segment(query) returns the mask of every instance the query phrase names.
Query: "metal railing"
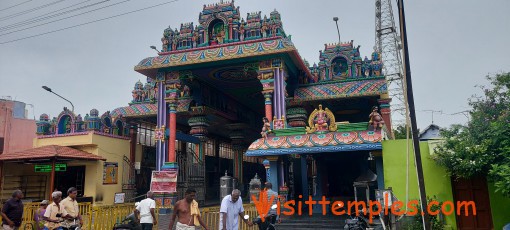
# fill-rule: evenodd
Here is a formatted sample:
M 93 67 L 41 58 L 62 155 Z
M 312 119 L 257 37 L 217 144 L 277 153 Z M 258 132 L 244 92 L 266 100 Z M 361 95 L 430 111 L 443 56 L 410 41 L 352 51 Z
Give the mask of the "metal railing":
M 115 224 L 120 222 L 128 215 L 134 211 L 134 203 L 112 205 L 94 206 L 90 203 L 79 203 L 79 210 L 84 223 L 81 229 L 88 230 L 95 230 L 112 229 Z M 40 206 L 39 203 L 24 203 L 24 211 L 22 219 L 22 224 L 20 229 L 26 229 L 30 230 L 34 229 L 35 224 L 34 215 Z M 217 229 L 219 226 L 219 214 L 220 207 L 209 207 L 201 209 L 201 213 L 204 223 L 211 229 Z M 245 214 L 250 216 L 250 220 L 258 216 L 255 206 L 252 204 L 244 204 Z M 239 220 L 240 226 L 240 230 L 254 230 L 258 228 L 256 226 L 250 227 L 241 220 Z M 156 218 L 159 218 L 159 210 L 162 208 L 171 208 L 169 207 L 156 207 Z M 158 229 L 156 225 L 153 229 Z
M 209 229 L 218 229 L 219 227 L 219 218 L 220 212 L 219 214 L 220 207 L 211 207 L 207 208 L 203 208 L 201 211 L 202 218 L 204 222 Z M 252 204 L 246 204 L 248 205 L 244 205 L 245 215 L 249 215 L 251 220 L 256 217 L 258 216 L 257 211 L 254 205 Z M 240 218 L 239 220 L 239 224 L 240 222 L 239 229 L 242 230 L 252 230 L 259 229 L 257 228 L 259 227 L 255 226 L 250 227 L 244 223 Z

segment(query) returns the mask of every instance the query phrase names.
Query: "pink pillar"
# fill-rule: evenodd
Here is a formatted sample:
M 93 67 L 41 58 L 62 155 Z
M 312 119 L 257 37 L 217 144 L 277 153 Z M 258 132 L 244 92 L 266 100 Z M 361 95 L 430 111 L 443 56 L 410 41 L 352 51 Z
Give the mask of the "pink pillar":
M 168 152 L 167 161 L 165 162 L 176 162 L 175 141 L 176 143 L 176 114 L 175 105 L 171 104 L 170 105 L 169 114 L 168 118 L 169 126 L 169 131 Z

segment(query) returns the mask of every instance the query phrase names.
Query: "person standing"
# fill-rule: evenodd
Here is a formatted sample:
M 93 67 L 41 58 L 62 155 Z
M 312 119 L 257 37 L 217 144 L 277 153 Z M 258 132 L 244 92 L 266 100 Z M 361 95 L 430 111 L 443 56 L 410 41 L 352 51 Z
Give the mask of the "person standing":
M 266 182 L 265 184 L 265 188 L 267 195 L 267 199 L 268 203 L 272 201 L 270 200 L 273 199 L 271 205 L 277 204 L 279 198 L 278 193 L 272 190 L 272 183 L 270 182 Z M 268 214 L 271 215 L 276 215 L 277 213 L 276 209 L 270 209 Z
M 138 205 L 136 209 L 140 212 L 140 222 L 142 229 L 143 230 L 152 230 L 154 225 L 157 225 L 157 221 L 155 213 L 155 208 L 156 204 L 153 198 L 153 193 L 154 192 L 150 191 L 147 194 L 147 198 L 141 201 L 139 205 Z
M 36 224 L 35 227 L 38 230 L 43 230 L 44 228 L 44 223 L 45 223 L 43 219 L 46 209 L 49 203 L 49 201 L 48 200 L 44 200 L 40 203 L 40 207 L 39 208 L 34 215 L 34 220 Z
M 23 204 L 21 200 L 23 198 L 23 194 L 21 190 L 15 190 L 12 195 L 12 196 L 13 197 L 6 201 L 1 211 L 1 215 L 3 220 L 3 230 L 18 230 L 21 225 L 23 213 Z
M 70 187 L 67 192 L 68 196 L 64 199 L 61 201 L 61 205 L 66 212 L 67 212 L 66 221 L 67 226 L 69 226 L 73 225 L 75 220 L 79 220 L 80 226 L 83 226 L 83 221 L 81 216 L 79 213 L 79 208 L 78 203 L 76 200 L 77 195 L 78 191 L 75 187 Z
M 219 230 L 239 230 L 239 215 L 248 226 L 253 226 L 253 222 L 244 219 L 244 210 L 241 197 L 240 199 L 240 192 L 238 189 L 234 189 L 231 194 L 224 197 L 221 203 L 220 212 L 220 217 Z
M 198 202 L 195 202 L 196 190 L 192 188 L 188 188 L 185 193 L 185 198 L 180 200 L 175 203 L 171 219 L 170 218 L 169 230 L 173 229 L 173 226 L 175 222 L 176 218 L 178 218 L 178 221 L 176 225 L 176 230 L 195 230 L 196 228 L 201 226 L 208 230 L 207 226 L 204 223 L 201 217 L 198 205 Z

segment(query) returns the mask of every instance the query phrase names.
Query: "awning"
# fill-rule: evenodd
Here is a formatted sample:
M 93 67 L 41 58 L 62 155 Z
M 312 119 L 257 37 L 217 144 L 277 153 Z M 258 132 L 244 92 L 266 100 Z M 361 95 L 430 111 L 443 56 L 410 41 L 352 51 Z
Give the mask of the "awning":
M 321 134 L 306 134 L 283 136 L 270 136 L 266 138 L 260 138 L 251 144 L 246 153 L 247 156 L 285 155 L 290 154 L 309 154 L 327 152 L 359 151 L 382 150 L 382 145 L 383 135 L 381 131 L 371 131 L 366 130 L 362 131 L 338 132 L 332 132 Z
M 0 154 L 0 161 L 39 161 L 43 159 L 47 159 L 48 160 L 53 159 L 60 160 L 58 159 L 79 160 L 91 160 L 95 161 L 100 160 L 106 161 L 106 159 L 96 155 L 69 147 L 65 146 L 53 145 L 46 146 L 24 150 L 15 152 L 7 153 Z

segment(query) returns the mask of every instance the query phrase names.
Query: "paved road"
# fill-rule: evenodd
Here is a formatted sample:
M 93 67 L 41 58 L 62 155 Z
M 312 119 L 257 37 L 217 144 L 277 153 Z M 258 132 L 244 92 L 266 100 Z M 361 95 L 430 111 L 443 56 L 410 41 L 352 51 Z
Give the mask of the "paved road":
M 170 228 L 168 228 L 170 220 L 171 215 L 169 214 L 161 214 L 159 215 L 158 230 L 167 230 Z

